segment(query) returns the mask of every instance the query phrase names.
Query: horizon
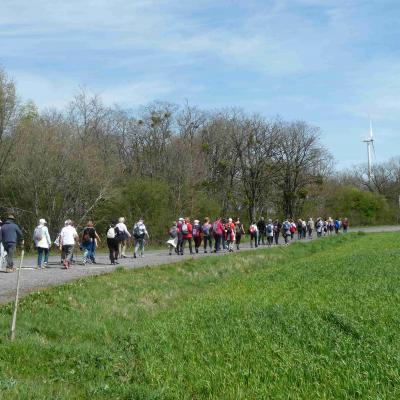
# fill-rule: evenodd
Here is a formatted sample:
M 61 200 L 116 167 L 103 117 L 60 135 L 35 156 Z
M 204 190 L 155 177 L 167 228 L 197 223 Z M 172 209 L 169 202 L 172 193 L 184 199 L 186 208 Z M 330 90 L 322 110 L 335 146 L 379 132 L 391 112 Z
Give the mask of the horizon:
M 366 162 L 367 152 L 364 140 L 369 132 L 369 114 L 373 124 L 377 163 L 399 156 L 400 136 L 398 131 L 400 104 L 397 100 L 397 89 L 400 84 L 400 56 L 396 46 L 400 31 L 396 23 L 396 11 L 400 11 L 400 4 L 392 0 L 367 4 L 361 0 L 337 1 L 310 0 L 268 1 L 253 0 L 245 2 L 223 0 L 216 4 L 208 0 L 198 3 L 191 0 L 182 4 L 175 0 L 165 3 L 158 0 L 118 1 L 113 2 L 82 0 L 56 4 L 46 0 L 32 4 L 25 0 L 5 1 L 0 18 L 0 64 L 15 81 L 18 93 L 24 101 L 31 100 L 41 109 L 66 106 L 80 86 L 87 87 L 90 92 L 98 93 L 106 105 L 117 105 L 132 110 L 156 100 L 167 101 L 181 105 L 187 100 L 191 104 L 207 110 L 238 106 L 248 113 L 258 113 L 269 119 L 279 115 L 286 120 L 302 120 L 321 129 L 321 143 L 331 151 L 338 171 Z

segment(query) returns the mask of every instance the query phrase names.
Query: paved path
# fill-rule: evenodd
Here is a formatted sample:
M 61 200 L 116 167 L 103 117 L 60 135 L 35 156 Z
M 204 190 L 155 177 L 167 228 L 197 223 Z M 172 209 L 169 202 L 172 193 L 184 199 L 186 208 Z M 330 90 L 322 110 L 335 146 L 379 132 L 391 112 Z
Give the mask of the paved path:
M 38 289 L 53 286 L 74 280 L 85 276 L 94 275 L 111 272 L 118 266 L 111 266 L 107 254 L 99 254 L 96 258 L 97 264 L 88 264 L 84 266 L 80 264 L 83 253 L 79 252 L 77 258 L 78 263 L 68 270 L 64 270 L 61 268 L 59 255 L 50 257 L 48 269 L 44 270 L 35 270 L 36 258 L 30 257 L 24 261 L 24 266 L 21 272 L 21 281 L 20 283 L 22 295 Z M 139 258 L 135 259 L 132 257 L 119 260 L 121 266 L 133 269 L 148 266 L 154 266 L 171 263 L 191 258 L 195 259 L 201 257 L 220 256 L 228 253 L 210 254 L 211 253 L 203 254 L 203 250 L 198 254 L 191 256 L 188 252 L 183 256 L 174 255 L 169 256 L 167 250 L 163 251 L 150 251 L 146 253 L 144 258 Z M 17 273 L 11 273 L 7 274 L 1 269 L 0 276 L 0 303 L 6 303 L 14 298 Z M 377 232 L 389 232 L 400 231 L 400 226 L 386 226 L 382 227 L 377 227 L 354 229 L 352 231 Z M 250 250 L 249 244 L 245 243 L 242 247 L 242 250 Z M 16 260 L 17 266 L 20 260 Z

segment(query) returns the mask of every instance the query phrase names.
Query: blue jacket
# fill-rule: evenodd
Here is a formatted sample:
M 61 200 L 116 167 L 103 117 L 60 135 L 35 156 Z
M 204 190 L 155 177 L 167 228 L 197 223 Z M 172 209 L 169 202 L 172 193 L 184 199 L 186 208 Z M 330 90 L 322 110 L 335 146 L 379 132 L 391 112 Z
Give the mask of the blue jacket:
M 0 227 L 0 242 L 5 243 L 17 243 L 18 240 L 22 240 L 23 236 L 22 232 L 18 225 L 12 220 L 6 220 L 4 224 Z

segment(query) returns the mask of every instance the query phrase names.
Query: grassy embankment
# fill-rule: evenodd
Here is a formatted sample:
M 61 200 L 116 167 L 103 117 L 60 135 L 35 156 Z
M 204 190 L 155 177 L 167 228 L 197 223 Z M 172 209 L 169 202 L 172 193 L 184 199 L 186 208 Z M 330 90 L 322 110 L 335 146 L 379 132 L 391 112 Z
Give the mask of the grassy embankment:
M 12 344 L 5 338 L 11 316 L 11 305 L 0 308 L 0 383 L 1 399 L 187 399 L 265 399 L 310 399 L 325 398 L 400 399 L 400 261 L 399 234 L 353 234 L 270 250 L 266 249 L 221 257 L 211 257 L 158 268 L 133 271 L 118 270 L 112 274 L 89 278 L 30 295 L 22 301 L 18 323 L 18 339 Z

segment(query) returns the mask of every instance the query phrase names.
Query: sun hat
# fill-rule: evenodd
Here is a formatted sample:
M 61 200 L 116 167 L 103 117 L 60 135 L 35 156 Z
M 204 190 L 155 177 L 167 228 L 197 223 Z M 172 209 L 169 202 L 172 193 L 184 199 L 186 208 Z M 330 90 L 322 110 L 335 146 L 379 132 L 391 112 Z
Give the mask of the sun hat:
M 43 219 L 39 219 L 39 225 L 43 225 L 47 224 L 46 220 L 42 218 Z
M 6 218 L 9 219 L 15 220 L 15 216 L 11 214 Z

